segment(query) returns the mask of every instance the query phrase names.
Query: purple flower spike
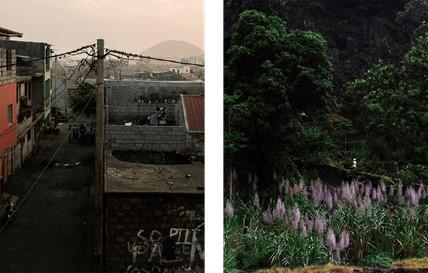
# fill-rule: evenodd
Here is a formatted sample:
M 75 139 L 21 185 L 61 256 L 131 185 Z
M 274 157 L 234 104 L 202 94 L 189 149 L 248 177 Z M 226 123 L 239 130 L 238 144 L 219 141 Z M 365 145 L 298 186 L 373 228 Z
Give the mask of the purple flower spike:
M 311 182 L 310 188 L 311 192 L 311 196 L 314 203 L 315 204 L 317 205 L 322 201 L 324 197 L 324 193 L 323 186 L 320 180 L 318 179 L 316 180 Z
M 319 234 L 323 234 L 325 230 L 326 224 L 326 220 L 322 217 L 318 215 L 315 220 L 314 227 L 315 231 L 319 233 Z
M 341 192 L 341 196 L 342 198 L 345 202 L 354 203 L 356 195 L 356 191 L 355 182 L 353 183 L 342 183 Z
M 403 193 L 403 186 L 400 182 L 397 189 L 397 197 L 398 197 L 400 201 L 402 201 Z
M 275 209 L 272 211 L 272 215 L 274 220 L 282 220 L 284 219 L 285 211 L 285 206 L 281 198 L 278 198 L 277 201 Z
M 267 210 L 262 213 L 262 218 L 264 223 L 268 224 L 272 224 L 273 222 L 273 217 L 271 212 L 269 208 Z
M 256 191 L 254 198 L 254 205 L 258 208 L 260 208 L 260 201 L 258 193 Z
M 381 182 L 380 184 L 380 188 L 383 193 L 386 193 L 386 186 L 384 182 Z
M 302 222 L 301 220 L 299 225 L 300 231 L 303 237 L 307 237 L 308 235 L 308 233 L 306 225 L 303 219 L 302 218 Z
M 330 250 L 335 250 L 337 246 L 336 243 L 336 237 L 333 230 L 331 229 L 332 228 L 328 229 L 326 237 L 326 243 Z
M 258 180 L 258 176 L 256 175 L 254 175 L 253 180 L 253 190 L 254 192 L 257 191 Z
M 339 248 L 342 250 L 346 249 L 349 246 L 350 242 L 350 236 L 348 231 L 344 230 L 344 232 L 343 230 L 340 236 L 340 239 L 338 247 Z
M 366 215 L 370 216 L 371 215 L 372 207 L 372 201 L 370 197 L 371 196 L 365 196 L 363 200 L 363 204 L 362 205 L 363 209 L 366 214 Z
M 231 202 L 229 201 L 231 200 L 227 200 L 226 203 L 225 209 L 225 213 L 228 218 L 232 218 L 234 214 L 234 210 Z
M 406 194 L 408 198 L 411 205 L 417 207 L 419 205 L 419 201 L 420 197 L 414 188 L 412 186 L 407 189 Z
M 383 202 L 384 200 L 383 192 L 381 188 L 381 187 L 380 185 L 377 189 L 377 197 L 380 202 Z
M 291 223 L 290 223 L 293 229 L 297 230 L 298 228 L 299 223 L 301 218 L 301 214 L 299 209 L 297 206 L 293 208 L 291 212 Z
M 374 201 L 378 200 L 377 199 L 377 192 L 376 188 L 373 188 L 372 195 L 373 202 Z
M 424 193 L 424 189 L 423 185 L 419 185 L 418 192 L 417 190 L 417 194 L 419 198 L 419 199 L 423 198 Z
M 325 197 L 325 200 L 324 200 L 328 209 L 331 210 L 332 210 L 333 206 L 333 198 L 331 192 L 328 192 Z
M 232 177 L 233 181 L 236 181 L 238 177 L 238 175 L 235 167 L 233 167 L 232 170 Z

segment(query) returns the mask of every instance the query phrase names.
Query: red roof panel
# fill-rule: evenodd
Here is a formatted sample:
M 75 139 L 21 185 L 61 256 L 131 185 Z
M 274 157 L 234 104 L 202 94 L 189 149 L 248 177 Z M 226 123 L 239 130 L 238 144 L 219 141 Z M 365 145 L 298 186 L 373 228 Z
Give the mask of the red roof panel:
M 188 130 L 193 131 L 204 132 L 204 95 L 182 95 L 183 102 L 184 106 L 185 115 L 187 122 Z

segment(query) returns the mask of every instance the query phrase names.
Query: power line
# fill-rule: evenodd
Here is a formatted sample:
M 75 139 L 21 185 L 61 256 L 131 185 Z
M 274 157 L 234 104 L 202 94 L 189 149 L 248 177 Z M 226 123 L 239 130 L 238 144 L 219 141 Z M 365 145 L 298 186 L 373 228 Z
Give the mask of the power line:
M 204 67 L 204 65 L 202 64 L 193 63 L 187 62 L 175 61 L 175 60 L 159 58 L 137 54 L 120 51 L 119 50 L 109 49 L 106 48 L 107 51 L 106 56 L 109 54 L 114 53 L 125 56 L 128 58 L 130 57 L 134 57 L 142 59 L 156 60 L 158 61 L 169 62 L 179 64 L 196 66 L 200 67 Z M 124 58 L 113 54 L 111 54 L 117 58 Z
M 18 123 L 14 122 L 13 125 L 2 132 L 0 133 L 0 137 L 2 137 L 9 134 L 9 133 L 13 132 L 13 129 L 17 128 L 18 124 Z M 64 88 L 60 93 L 56 93 L 55 97 L 54 97 L 51 99 L 56 99 L 58 96 L 60 94 L 66 90 Z M 49 108 L 39 115 L 41 116 L 43 115 L 50 110 Z M 39 119 L 38 119 L 32 123 L 31 126 L 38 122 Z M 71 74 L 69 80 L 77 70 L 75 68 L 75 71 Z M 42 102 L 44 103 L 42 104 L 46 103 L 47 100 L 51 98 L 51 97 L 50 97 Z M 59 88 L 60 87 L 56 87 L 54 91 Z M 35 109 L 28 109 L 30 110 L 26 110 L 26 111 L 33 110 Z M 79 64 L 76 68 L 81 65 Z M 87 76 L 89 74 L 89 70 L 88 72 Z M 86 81 L 86 77 L 87 77 L 86 75 L 85 79 Z M 22 113 L 21 111 L 20 113 Z M 29 125 L 28 127 L 30 127 Z
M 92 45 L 83 46 L 80 48 L 74 50 L 59 54 L 57 54 L 41 58 L 38 58 L 25 61 L 21 61 L 19 64 L 32 62 L 44 60 L 51 58 L 53 58 L 65 55 L 70 55 L 75 56 L 71 54 L 77 53 L 84 50 L 85 49 L 90 48 L 94 48 L 95 46 L 95 44 L 90 44 Z M 8 64 L 0 66 L 0 68 L 1 68 L 18 65 L 18 63 L 13 63 L 15 64 Z M 80 53 L 83 54 L 84 52 Z M 75 54 L 78 55 L 80 54 Z
M 16 214 L 24 202 L 28 197 L 29 195 L 34 189 L 36 185 L 53 161 L 62 147 L 65 143 L 69 136 L 68 137 L 68 133 L 66 136 L 60 144 L 48 162 L 34 182 L 32 184 L 29 189 L 25 194 L 21 201 L 19 203 L 15 210 L 15 214 Z M 90 97 L 89 97 L 87 102 L 86 102 L 85 106 L 82 111 L 78 117 L 74 122 L 73 125 L 76 125 L 79 120 L 89 104 L 90 101 L 95 93 Z M 10 222 L 10 218 L 7 219 L 7 220 L 1 228 L 0 230 L 0 234 L 2 233 L 5 228 Z
M 16 129 L 18 125 L 19 124 L 15 122 L 13 126 L 10 127 L 1 133 L 0 132 L 0 137 L 7 135 L 12 132 L 15 127 Z M 92 67 L 95 62 L 96 61 L 92 61 L 92 62 L 90 65 L 90 67 L 82 82 L 82 83 L 79 84 L 79 86 L 84 82 L 90 73 L 92 69 Z M 49 108 L 44 111 L 44 112 L 40 114 L 40 117 L 44 115 L 46 113 L 52 109 Z M 41 119 L 39 118 L 35 121 L 33 121 L 29 127 L 31 127 L 35 124 Z M 62 91 L 55 96 L 55 99 L 60 93 L 65 92 L 63 91 L 67 89 L 63 89 Z M 44 104 L 46 101 L 48 100 L 44 100 Z
M 66 81 L 71 79 L 78 69 L 80 72 L 80 67 L 84 65 L 82 64 L 85 63 L 85 61 L 89 64 L 87 61 L 87 56 L 86 58 L 81 60 L 78 65 L 74 68 L 71 74 L 66 78 L 64 80 L 60 85 L 56 86 L 54 86 L 54 90 L 52 90 L 52 93 L 55 93 L 55 96 L 51 96 L 47 99 L 43 101 L 46 102 L 50 97 L 51 99 L 51 101 L 55 99 L 67 89 L 63 89 L 58 93 L 56 93 L 57 89 L 58 89 L 64 85 Z M 33 109 L 29 109 L 27 110 L 21 111 L 17 114 L 21 114 L 27 112 L 35 110 Z M 90 55 L 89 53 L 88 56 Z M 1 133 L 0 135 L 1 137 Z

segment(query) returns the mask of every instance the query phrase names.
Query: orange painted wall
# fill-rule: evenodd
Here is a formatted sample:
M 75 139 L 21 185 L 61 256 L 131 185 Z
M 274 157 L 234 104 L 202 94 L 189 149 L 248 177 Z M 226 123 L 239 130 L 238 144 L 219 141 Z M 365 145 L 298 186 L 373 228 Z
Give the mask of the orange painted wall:
M 16 115 L 17 117 L 16 109 L 17 111 L 16 96 L 16 83 L 0 85 L 0 153 L 1 155 L 4 151 L 13 146 L 16 141 L 16 132 L 17 123 Z M 12 125 L 8 121 L 8 105 L 12 104 L 13 111 L 12 116 Z

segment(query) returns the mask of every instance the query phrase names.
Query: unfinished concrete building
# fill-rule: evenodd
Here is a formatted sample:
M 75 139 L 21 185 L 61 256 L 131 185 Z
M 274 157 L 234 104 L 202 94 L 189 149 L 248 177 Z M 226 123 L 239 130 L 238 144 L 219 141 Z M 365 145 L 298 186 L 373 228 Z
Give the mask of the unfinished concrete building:
M 134 272 L 176 272 L 177 269 L 195 267 L 199 271 L 203 270 L 204 253 L 204 138 L 204 117 L 203 82 L 106 81 L 106 118 L 105 137 L 104 232 L 106 239 L 104 249 L 105 270 L 109 272 L 123 271 Z M 149 118 L 155 114 L 163 114 L 154 125 Z

